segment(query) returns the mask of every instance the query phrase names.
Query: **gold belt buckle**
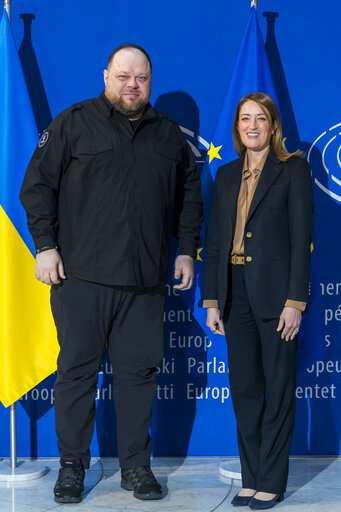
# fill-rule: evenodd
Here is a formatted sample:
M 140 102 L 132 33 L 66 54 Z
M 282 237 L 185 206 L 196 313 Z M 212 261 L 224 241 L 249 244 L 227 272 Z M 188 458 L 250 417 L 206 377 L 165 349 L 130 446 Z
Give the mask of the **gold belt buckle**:
M 244 265 L 245 258 L 244 256 L 234 255 L 232 256 L 230 256 L 230 262 L 234 265 Z

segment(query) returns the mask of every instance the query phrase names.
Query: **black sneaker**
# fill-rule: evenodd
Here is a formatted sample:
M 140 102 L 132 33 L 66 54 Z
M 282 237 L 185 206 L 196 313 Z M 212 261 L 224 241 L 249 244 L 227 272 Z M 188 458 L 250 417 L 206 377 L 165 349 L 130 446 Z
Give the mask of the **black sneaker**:
M 61 503 L 79 503 L 82 499 L 81 495 L 84 489 L 84 484 L 85 470 L 81 460 L 77 457 L 69 456 L 65 456 L 60 459 L 61 467 L 59 471 L 58 478 L 54 487 L 55 501 Z
M 126 490 L 130 491 L 134 491 L 134 497 L 143 500 L 156 500 L 162 498 L 162 489 L 160 484 L 155 478 L 154 474 L 149 466 L 141 466 L 131 469 L 121 469 L 121 487 Z

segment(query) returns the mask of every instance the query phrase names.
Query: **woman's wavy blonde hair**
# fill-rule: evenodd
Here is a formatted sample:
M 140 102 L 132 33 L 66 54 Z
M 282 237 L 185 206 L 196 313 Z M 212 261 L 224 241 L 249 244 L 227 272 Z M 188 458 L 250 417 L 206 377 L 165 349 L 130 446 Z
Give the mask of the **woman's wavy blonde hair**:
M 292 156 L 298 156 L 302 157 L 302 152 L 298 150 L 293 153 L 289 153 L 286 148 L 283 139 L 282 126 L 278 110 L 275 103 L 271 97 L 265 93 L 259 92 L 255 92 L 244 96 L 238 103 L 234 117 L 233 124 L 232 135 L 234 147 L 238 155 L 240 156 L 245 152 L 246 147 L 242 142 L 239 134 L 238 127 L 239 116 L 241 108 L 247 101 L 251 100 L 259 104 L 274 130 L 274 132 L 271 137 L 270 144 L 270 150 L 282 161 L 286 161 Z

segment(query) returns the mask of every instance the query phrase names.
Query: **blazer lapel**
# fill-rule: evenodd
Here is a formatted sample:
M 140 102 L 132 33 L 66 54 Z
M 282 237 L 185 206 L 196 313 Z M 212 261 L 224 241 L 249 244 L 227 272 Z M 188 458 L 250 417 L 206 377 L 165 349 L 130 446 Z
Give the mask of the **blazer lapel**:
M 227 188 L 225 198 L 226 196 L 226 211 L 227 217 L 231 222 L 233 228 L 236 221 L 236 216 L 238 196 L 240 188 L 241 179 L 244 160 L 244 154 L 239 159 L 235 161 L 234 166 L 230 170 L 228 174 L 228 179 L 226 183 Z
M 282 169 L 283 162 L 270 152 L 267 158 L 265 163 L 257 186 L 251 203 L 248 215 L 247 220 L 248 221 L 260 203 L 266 193 L 271 186 L 274 181 L 277 177 Z

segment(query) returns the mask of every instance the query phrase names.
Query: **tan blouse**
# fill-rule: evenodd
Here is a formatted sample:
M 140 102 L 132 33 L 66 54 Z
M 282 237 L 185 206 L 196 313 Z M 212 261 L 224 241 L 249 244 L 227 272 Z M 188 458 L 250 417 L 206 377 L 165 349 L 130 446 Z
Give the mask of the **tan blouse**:
M 245 226 L 251 203 L 262 171 L 269 152 L 266 153 L 257 165 L 257 167 L 252 171 L 248 170 L 248 163 L 247 154 L 245 155 L 242 176 L 237 205 L 237 210 L 235 231 L 233 241 L 232 249 L 230 255 L 244 255 L 244 236 Z

